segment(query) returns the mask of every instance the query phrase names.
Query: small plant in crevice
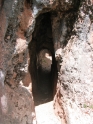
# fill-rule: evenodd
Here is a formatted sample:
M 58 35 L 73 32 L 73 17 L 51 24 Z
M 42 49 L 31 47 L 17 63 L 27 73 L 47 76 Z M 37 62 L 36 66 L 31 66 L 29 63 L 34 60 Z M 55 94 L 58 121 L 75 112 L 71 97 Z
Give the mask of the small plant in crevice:
M 83 108 L 88 108 L 93 109 L 93 105 L 91 104 L 92 105 L 83 104 Z

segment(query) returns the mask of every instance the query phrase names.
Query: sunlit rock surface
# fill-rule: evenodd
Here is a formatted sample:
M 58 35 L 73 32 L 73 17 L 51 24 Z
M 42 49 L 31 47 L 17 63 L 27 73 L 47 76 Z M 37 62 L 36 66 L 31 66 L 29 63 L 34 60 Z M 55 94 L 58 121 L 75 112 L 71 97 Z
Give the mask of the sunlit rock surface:
M 51 16 L 52 33 L 53 41 L 53 46 L 55 51 L 55 55 L 57 63 L 58 77 L 56 91 L 54 98 L 54 105 L 55 113 L 61 118 L 62 124 L 92 124 L 93 120 L 93 60 L 93 0 L 32 0 L 34 1 L 28 0 L 0 0 L 0 124 L 32 124 L 36 123 L 36 120 L 33 100 L 32 91 L 32 79 L 29 72 L 29 67 L 30 59 L 28 47 L 32 39 L 32 34 L 34 30 L 36 22 L 36 18 L 41 14 L 45 13 L 50 12 Z M 35 50 L 35 44 L 34 47 Z

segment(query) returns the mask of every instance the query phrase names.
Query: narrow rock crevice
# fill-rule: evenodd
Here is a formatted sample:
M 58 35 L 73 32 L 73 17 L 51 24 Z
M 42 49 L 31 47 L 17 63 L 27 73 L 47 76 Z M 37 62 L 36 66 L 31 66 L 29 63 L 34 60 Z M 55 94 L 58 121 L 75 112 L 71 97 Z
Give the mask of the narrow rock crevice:
M 93 68 L 93 0 L 0 0 L 0 124 L 36 124 L 36 118 L 41 121 L 37 124 L 60 124 L 56 119 L 56 114 L 61 120 L 61 124 L 90 124 L 93 122 L 93 72 L 92 66 Z
M 55 58 L 54 49 L 52 33 L 51 18 L 51 13 L 47 12 L 49 13 L 42 14 L 37 17 L 36 22 L 35 29 L 32 36 L 32 40 L 30 44 L 29 45 L 29 49 L 30 61 L 29 70 L 31 75 L 32 83 L 32 90 L 34 98 L 35 105 L 41 104 L 45 102 L 47 102 L 53 100 L 53 97 L 55 93 L 56 84 L 57 80 L 57 64 Z

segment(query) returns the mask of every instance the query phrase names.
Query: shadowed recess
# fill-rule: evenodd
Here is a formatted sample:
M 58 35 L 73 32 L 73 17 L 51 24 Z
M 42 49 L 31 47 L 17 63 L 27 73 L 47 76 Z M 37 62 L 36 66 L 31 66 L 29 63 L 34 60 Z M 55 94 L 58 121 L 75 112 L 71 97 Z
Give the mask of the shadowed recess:
M 32 39 L 31 43 L 29 45 L 30 63 L 29 70 L 31 75 L 32 83 L 32 90 L 34 98 L 35 105 L 43 104 L 43 103 L 51 101 L 53 98 L 55 91 L 57 76 L 57 69 L 55 57 L 54 52 L 54 48 L 52 35 L 51 18 L 50 19 L 51 15 L 50 13 L 44 13 L 46 14 L 41 14 L 41 15 L 37 17 L 36 22 L 35 29 L 32 36 L 33 36 Z

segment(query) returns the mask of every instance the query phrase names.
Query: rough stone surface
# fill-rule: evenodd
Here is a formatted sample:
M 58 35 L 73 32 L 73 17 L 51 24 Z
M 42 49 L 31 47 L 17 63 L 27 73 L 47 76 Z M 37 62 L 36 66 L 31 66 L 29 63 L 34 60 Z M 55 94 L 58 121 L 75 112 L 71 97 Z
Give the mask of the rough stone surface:
M 35 123 L 35 115 L 33 102 L 32 91 L 32 77 L 31 77 L 28 69 L 30 61 L 29 50 L 28 49 L 29 43 L 32 39 L 32 35 L 36 22 L 36 18 L 41 14 L 45 13 L 50 12 L 51 16 L 52 33 L 55 52 L 55 56 L 57 61 L 58 71 L 58 78 L 56 92 L 54 99 L 54 107 L 55 111 L 60 117 L 62 121 L 62 124 L 91 124 L 93 121 L 93 83 L 92 85 L 93 79 L 93 68 L 92 70 L 93 64 L 93 0 L 32 0 L 34 1 L 28 0 L 0 0 L 0 123 L 5 124 L 31 124 Z M 33 44 L 34 49 L 32 54 L 34 53 L 35 49 L 35 44 Z
M 28 124 L 36 123 L 32 121 L 35 117 L 33 101 L 32 95 L 32 90 L 31 83 L 32 83 L 28 69 L 29 64 L 28 45 L 32 38 L 32 33 L 34 29 L 35 24 L 35 20 L 36 18 L 43 9 L 46 9 L 42 12 L 46 12 L 53 8 L 52 7 L 52 6 L 56 6 L 56 0 L 52 1 L 40 1 L 20 0 L 12 0 L 14 1 L 8 0 L 0 0 L 0 123 L 7 124 Z M 8 95 L 10 94 L 14 95 L 12 96 Z
M 64 123 L 71 124 L 83 124 L 81 123 L 87 124 L 91 124 L 93 121 L 93 82 L 92 84 L 93 78 L 93 72 L 92 68 L 93 62 L 92 56 L 93 52 L 92 46 L 93 42 L 93 23 L 92 19 L 93 11 L 93 1 L 86 1 L 88 0 L 81 2 L 81 4 L 78 12 L 78 16 L 74 25 L 74 26 L 71 37 L 70 38 L 66 47 L 64 47 L 64 55 L 62 59 L 63 62 L 60 62 L 61 66 L 60 71 L 58 77 L 57 92 L 55 98 L 55 108 L 61 108 L 57 110 L 56 110 L 62 119 L 63 124 Z
M 4 124 L 8 123 L 6 124 L 27 124 L 25 123 L 31 124 L 35 121 L 36 121 L 34 110 L 33 105 L 34 104 L 32 99 L 32 95 L 30 91 L 25 87 L 20 85 L 17 89 L 17 86 L 15 89 L 11 89 L 10 87 L 6 85 L 5 88 L 6 93 L 1 98 L 1 105 L 2 111 L 4 114 L 2 119 L 0 116 L 0 123 Z

